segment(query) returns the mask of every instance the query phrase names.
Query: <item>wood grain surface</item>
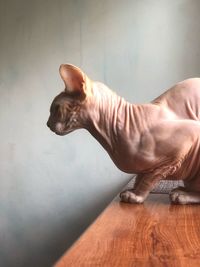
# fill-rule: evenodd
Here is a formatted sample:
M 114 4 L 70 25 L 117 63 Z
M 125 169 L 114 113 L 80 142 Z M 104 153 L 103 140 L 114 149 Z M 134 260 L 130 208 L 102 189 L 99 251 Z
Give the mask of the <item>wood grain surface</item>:
M 110 267 L 117 266 L 123 267 L 130 266 L 135 266 L 139 267 L 148 266 L 191 267 L 200 267 L 200 205 L 170 205 L 167 195 L 155 194 L 151 194 L 148 199 L 144 204 L 132 204 L 120 203 L 118 198 L 116 198 L 78 240 L 55 265 L 56 267 L 81 266 L 106 266 Z

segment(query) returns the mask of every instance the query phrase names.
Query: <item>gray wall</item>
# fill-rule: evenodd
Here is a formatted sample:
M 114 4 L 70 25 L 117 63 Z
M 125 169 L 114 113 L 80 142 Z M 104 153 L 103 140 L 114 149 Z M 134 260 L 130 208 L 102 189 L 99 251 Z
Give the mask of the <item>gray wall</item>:
M 68 62 L 80 66 L 93 79 L 103 81 L 125 98 L 135 102 L 149 101 L 176 82 L 192 76 L 200 76 L 200 1 L 196 0 L 128 0 L 81 0 L 56 0 L 0 0 L 0 125 L 1 129 L 0 150 L 0 266 L 38 266 L 51 266 L 99 213 L 131 177 L 118 171 L 102 148 L 86 131 L 82 130 L 65 137 L 57 137 L 45 126 L 49 113 L 49 106 L 54 96 L 64 88 L 58 73 L 59 64 Z

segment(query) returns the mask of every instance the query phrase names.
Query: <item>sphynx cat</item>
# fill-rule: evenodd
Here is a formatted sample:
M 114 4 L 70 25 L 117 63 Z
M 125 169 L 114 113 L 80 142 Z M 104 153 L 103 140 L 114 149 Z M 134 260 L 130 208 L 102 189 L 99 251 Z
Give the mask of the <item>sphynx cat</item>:
M 92 135 L 106 150 L 117 167 L 124 172 L 137 174 L 136 181 L 133 189 L 124 191 L 120 195 L 121 201 L 131 203 L 143 203 L 147 196 L 157 182 L 163 179 L 176 180 L 181 179 L 184 183 L 184 187 L 180 187 L 171 191 L 170 196 L 171 203 L 182 204 L 189 204 L 200 203 L 200 93 L 200 78 L 195 78 L 186 80 L 177 84 L 149 104 L 131 104 L 113 92 L 105 85 L 99 82 L 92 81 L 82 70 L 75 66 L 68 64 L 62 64 L 59 70 L 62 79 L 65 85 L 64 91 L 57 95 L 51 104 L 50 115 L 47 125 L 54 132 L 59 135 L 65 135 L 77 129 L 84 128 L 88 130 Z

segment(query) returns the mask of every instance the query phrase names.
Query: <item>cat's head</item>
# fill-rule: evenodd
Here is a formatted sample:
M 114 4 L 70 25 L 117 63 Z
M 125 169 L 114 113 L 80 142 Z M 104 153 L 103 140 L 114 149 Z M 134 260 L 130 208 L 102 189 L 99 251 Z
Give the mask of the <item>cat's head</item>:
M 59 70 L 62 80 L 64 81 L 65 87 L 64 91 L 55 97 L 51 105 L 50 110 L 50 115 L 48 120 L 47 125 L 52 131 L 59 135 L 65 135 L 71 132 L 76 129 L 83 127 L 83 123 L 85 114 L 85 108 L 87 101 L 91 94 L 92 82 L 78 67 L 68 64 L 62 64 Z

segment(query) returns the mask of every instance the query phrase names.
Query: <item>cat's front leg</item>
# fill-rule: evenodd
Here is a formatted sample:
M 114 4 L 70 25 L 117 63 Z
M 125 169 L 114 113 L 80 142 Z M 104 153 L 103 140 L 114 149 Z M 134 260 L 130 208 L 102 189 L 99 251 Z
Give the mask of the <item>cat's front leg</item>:
M 143 196 L 137 195 L 135 193 L 133 188 L 133 190 L 129 189 L 130 190 L 126 190 L 120 193 L 120 197 L 122 202 L 131 203 L 143 203 L 145 199 Z
M 147 197 L 149 193 L 153 188 L 156 183 L 162 179 L 162 177 L 157 175 L 150 176 L 152 175 L 150 174 L 141 174 L 136 177 L 136 181 L 133 189 L 129 189 L 124 191 L 120 193 L 120 197 L 122 202 L 131 203 L 137 203 L 139 204 L 144 202 L 144 201 Z

